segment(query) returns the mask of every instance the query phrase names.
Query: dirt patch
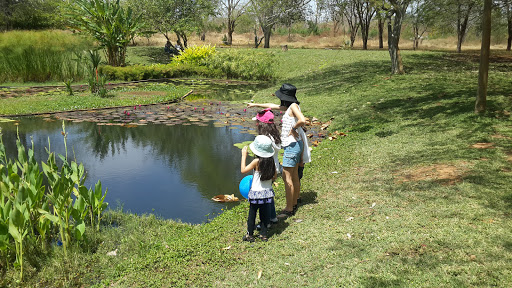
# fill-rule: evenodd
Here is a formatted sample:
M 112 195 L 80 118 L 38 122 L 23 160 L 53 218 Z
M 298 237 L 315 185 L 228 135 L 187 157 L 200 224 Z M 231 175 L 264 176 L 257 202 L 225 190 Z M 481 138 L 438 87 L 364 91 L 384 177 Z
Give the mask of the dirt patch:
M 512 151 L 507 151 L 506 153 L 507 157 L 507 161 L 512 162 Z
M 503 139 L 512 140 L 512 137 L 506 136 L 500 134 L 497 134 L 490 136 L 495 139 Z
M 430 181 L 434 181 L 439 182 L 445 185 L 453 185 L 462 181 L 463 177 L 469 169 L 467 162 L 461 162 L 456 164 L 434 164 L 434 165 L 418 167 L 395 174 L 396 182 L 401 183 L 405 182 Z
M 485 142 L 481 143 L 476 143 L 471 146 L 472 148 L 483 149 L 490 149 L 495 148 L 494 145 L 494 143 L 488 143 Z

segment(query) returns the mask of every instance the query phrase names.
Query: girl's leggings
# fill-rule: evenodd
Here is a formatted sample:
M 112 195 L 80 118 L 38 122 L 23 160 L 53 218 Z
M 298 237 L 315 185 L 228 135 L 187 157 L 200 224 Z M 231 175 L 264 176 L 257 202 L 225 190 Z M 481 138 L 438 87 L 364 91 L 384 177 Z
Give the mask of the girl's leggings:
M 259 209 L 260 221 L 262 222 L 260 235 L 268 236 L 267 235 L 267 227 L 270 222 L 270 207 L 267 203 L 263 204 L 252 204 L 251 202 L 249 209 L 249 214 L 247 222 L 248 232 L 249 235 L 253 235 L 255 228 L 255 226 L 256 214 Z

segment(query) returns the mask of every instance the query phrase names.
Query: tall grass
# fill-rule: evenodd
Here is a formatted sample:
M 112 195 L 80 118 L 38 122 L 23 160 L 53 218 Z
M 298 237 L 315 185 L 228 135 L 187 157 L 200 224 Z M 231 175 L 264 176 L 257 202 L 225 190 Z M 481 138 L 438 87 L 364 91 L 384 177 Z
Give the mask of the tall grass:
M 60 31 L 11 31 L 0 34 L 0 82 L 13 81 L 20 81 L 25 82 L 29 81 L 38 82 L 42 82 L 51 80 L 62 81 L 71 79 L 76 80 L 84 78 L 87 72 L 86 67 L 87 60 L 83 51 L 91 48 L 93 45 L 92 41 L 72 34 Z

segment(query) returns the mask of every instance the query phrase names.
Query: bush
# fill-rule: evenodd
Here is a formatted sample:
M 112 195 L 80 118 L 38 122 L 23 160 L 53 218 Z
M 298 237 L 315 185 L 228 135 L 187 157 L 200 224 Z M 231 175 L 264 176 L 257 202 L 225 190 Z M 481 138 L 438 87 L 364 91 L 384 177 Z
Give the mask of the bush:
M 106 76 L 107 79 L 112 80 L 134 81 L 139 80 L 157 79 L 166 78 L 174 78 L 195 76 L 216 78 L 222 76 L 221 72 L 217 69 L 210 69 L 205 66 L 201 66 L 186 64 L 177 65 L 175 64 L 159 64 L 150 66 L 136 65 L 124 67 L 115 67 L 106 65 L 99 67 L 99 73 Z
M 210 57 L 211 58 L 216 52 L 215 46 L 205 45 L 201 46 L 194 46 L 188 47 L 184 50 L 177 56 L 173 57 L 173 61 L 177 64 L 196 64 L 194 65 L 204 66 Z
M 117 80 L 130 81 L 167 78 L 192 77 L 220 78 L 225 77 L 233 79 L 254 80 L 269 80 L 273 78 L 274 74 L 273 55 L 265 52 L 260 52 L 245 50 L 227 49 L 221 52 L 215 52 L 215 47 L 203 46 L 198 48 L 185 49 L 187 52 L 180 54 L 179 59 L 169 64 L 160 64 L 148 66 L 138 65 L 123 67 L 100 66 L 99 73 L 106 76 L 108 80 Z

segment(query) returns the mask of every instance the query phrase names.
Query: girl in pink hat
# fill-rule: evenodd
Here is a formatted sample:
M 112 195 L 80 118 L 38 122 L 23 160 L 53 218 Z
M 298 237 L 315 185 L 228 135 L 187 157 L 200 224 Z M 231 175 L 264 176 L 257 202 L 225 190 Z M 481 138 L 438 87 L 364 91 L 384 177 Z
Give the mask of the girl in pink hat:
M 251 119 L 256 121 L 256 128 L 259 135 L 264 135 L 269 137 L 272 141 L 272 145 L 275 153 L 273 157 L 277 173 L 281 173 L 281 169 L 280 164 L 278 157 L 278 153 L 281 148 L 281 142 L 280 133 L 277 127 L 274 122 L 274 114 L 270 108 L 268 108 L 258 112 L 256 116 Z M 278 222 L 275 207 L 275 203 L 274 201 L 268 205 L 270 205 L 270 221 L 274 224 Z M 256 228 L 260 229 L 261 225 L 260 223 Z

